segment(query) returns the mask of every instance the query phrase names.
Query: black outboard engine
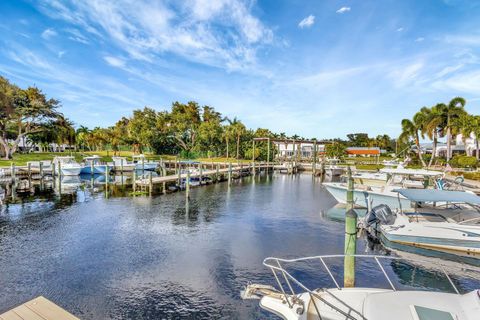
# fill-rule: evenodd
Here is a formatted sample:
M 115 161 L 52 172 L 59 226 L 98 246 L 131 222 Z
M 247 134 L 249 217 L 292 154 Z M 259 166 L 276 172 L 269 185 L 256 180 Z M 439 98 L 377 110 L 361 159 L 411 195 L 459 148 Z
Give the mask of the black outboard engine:
M 391 225 L 395 222 L 396 216 L 388 206 L 384 204 L 373 207 L 366 215 L 365 218 L 365 227 L 367 231 L 372 234 L 377 230 L 377 225 Z

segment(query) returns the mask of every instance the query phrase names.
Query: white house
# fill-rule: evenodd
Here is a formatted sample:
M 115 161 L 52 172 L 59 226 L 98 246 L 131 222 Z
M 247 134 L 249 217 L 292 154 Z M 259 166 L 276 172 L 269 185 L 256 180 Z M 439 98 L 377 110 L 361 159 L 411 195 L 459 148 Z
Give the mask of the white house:
M 278 152 L 276 155 L 276 158 L 281 159 L 288 159 L 298 155 L 298 158 L 312 158 L 314 149 L 314 143 L 310 142 L 295 141 L 295 145 L 293 141 L 272 141 L 276 148 Z M 317 157 L 325 152 L 325 145 L 321 144 L 317 144 L 316 149 L 317 147 Z

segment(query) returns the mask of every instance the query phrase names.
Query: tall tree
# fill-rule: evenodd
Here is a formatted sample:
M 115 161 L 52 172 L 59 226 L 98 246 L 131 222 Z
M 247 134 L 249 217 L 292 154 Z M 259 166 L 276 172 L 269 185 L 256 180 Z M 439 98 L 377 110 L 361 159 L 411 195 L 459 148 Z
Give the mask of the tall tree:
M 465 99 L 461 97 L 454 97 L 448 104 L 444 110 L 443 115 L 445 119 L 445 128 L 447 139 L 447 161 L 449 161 L 452 155 L 451 147 L 451 143 L 452 135 L 459 133 L 460 128 L 456 125 L 456 121 L 461 115 L 465 113 L 464 107 L 466 103 Z
M 422 128 L 422 132 L 427 135 L 430 140 L 432 140 L 432 155 L 429 161 L 428 166 L 429 167 L 433 164 L 436 156 L 438 141 L 439 136 L 443 133 L 442 129 L 444 126 L 444 120 L 443 115 L 446 105 L 441 103 L 434 106 L 430 109 L 425 107 L 420 110 L 425 114 L 425 122 Z
M 417 155 L 419 159 L 422 164 L 422 166 L 426 166 L 425 162 L 421 154 L 420 140 L 419 133 L 419 129 L 418 124 L 420 119 L 417 119 L 417 123 L 408 119 L 403 119 L 401 123 L 402 127 L 402 132 L 399 137 L 399 140 L 403 142 L 408 143 L 411 137 L 413 139 L 416 146 Z
M 235 117 L 234 118 L 234 119 L 230 121 L 229 119 L 231 129 L 233 133 L 236 138 L 236 158 L 239 159 L 240 153 L 240 142 L 241 138 L 246 132 L 246 128 L 244 124 L 239 120 Z
M 58 119 L 61 114 L 57 110 L 60 104 L 56 99 L 47 99 L 40 89 L 32 87 L 23 90 L 16 86 L 9 83 L 7 79 L 0 77 L 0 142 L 5 154 L 5 159 L 11 159 L 13 154 L 16 152 L 19 144 L 23 139 L 29 135 L 40 132 L 47 129 L 49 123 Z
M 170 129 L 170 133 L 174 138 L 180 148 L 188 152 L 192 150 L 195 145 L 200 124 L 201 123 L 200 110 L 198 103 L 191 101 L 186 104 L 175 102 L 172 105 L 172 110 L 170 114 L 170 122 L 166 125 Z

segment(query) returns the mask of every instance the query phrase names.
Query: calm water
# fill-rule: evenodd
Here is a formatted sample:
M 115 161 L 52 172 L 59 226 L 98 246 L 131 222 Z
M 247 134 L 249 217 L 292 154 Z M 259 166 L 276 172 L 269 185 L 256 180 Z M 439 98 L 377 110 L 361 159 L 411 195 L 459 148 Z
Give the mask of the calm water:
M 234 181 L 230 187 L 225 183 L 192 189 L 191 200 L 187 205 L 184 192 L 150 197 L 129 197 L 127 188 L 111 187 L 108 200 L 103 191 L 102 180 L 82 182 L 66 181 L 60 190 L 57 182 L 55 188 L 32 186 L 28 193 L 17 192 L 14 203 L 1 205 L 0 218 L 0 313 L 20 303 L 39 295 L 45 296 L 83 319 L 277 319 L 258 308 L 258 301 L 244 301 L 240 299 L 240 291 L 249 281 L 274 285 L 274 277 L 261 263 L 267 256 L 296 257 L 324 254 L 338 254 L 343 252 L 344 225 L 341 220 L 331 218 L 328 213 L 335 204 L 335 200 L 309 175 L 276 175 Z M 397 283 L 406 286 L 430 287 L 434 283 L 443 288 L 449 285 L 434 269 L 419 272 L 409 264 L 390 264 L 387 269 Z M 380 274 L 365 263 L 359 263 L 358 270 L 370 270 L 365 278 L 360 277 L 357 283 L 366 285 L 379 282 Z M 386 253 L 381 246 L 372 246 L 362 237 L 358 242 L 358 252 Z M 475 280 L 454 277 L 454 281 L 461 289 L 470 290 L 479 285 Z M 310 265 L 298 267 L 297 276 L 308 283 L 307 271 L 316 273 L 320 268 Z M 332 267 L 336 274 L 341 277 L 341 268 Z M 327 281 L 325 277 L 319 275 L 316 281 Z M 420 284 L 413 284 L 413 280 L 419 280 Z

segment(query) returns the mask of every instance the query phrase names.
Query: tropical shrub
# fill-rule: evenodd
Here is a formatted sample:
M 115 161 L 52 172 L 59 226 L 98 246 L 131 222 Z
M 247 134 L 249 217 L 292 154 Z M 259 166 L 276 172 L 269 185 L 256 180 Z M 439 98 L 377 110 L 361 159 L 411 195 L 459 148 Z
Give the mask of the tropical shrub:
M 450 160 L 449 164 L 453 167 L 470 168 L 476 168 L 477 166 L 477 160 L 475 157 L 471 156 L 455 156 Z

